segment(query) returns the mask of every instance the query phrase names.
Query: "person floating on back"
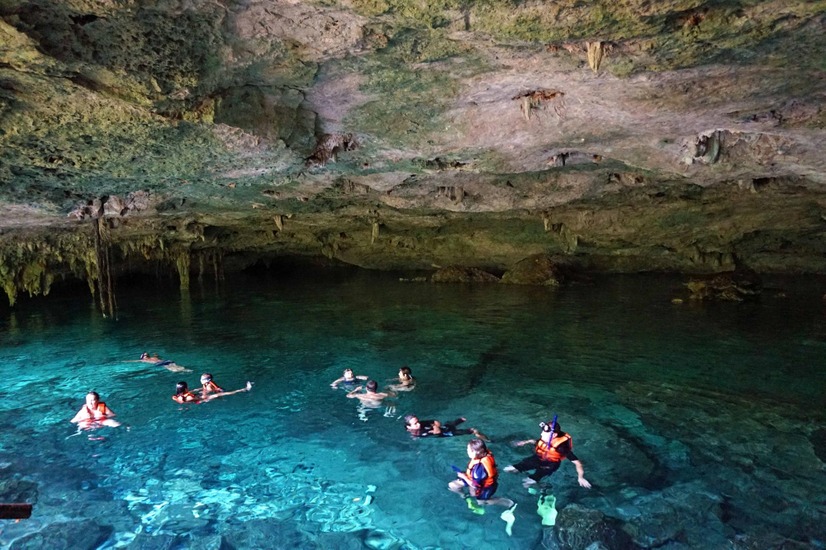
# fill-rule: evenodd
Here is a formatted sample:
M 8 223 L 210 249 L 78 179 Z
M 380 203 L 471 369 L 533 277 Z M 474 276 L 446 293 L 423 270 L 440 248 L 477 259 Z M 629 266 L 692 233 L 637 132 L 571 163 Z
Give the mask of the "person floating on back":
M 484 506 L 491 505 L 499 505 L 508 508 L 500 517 L 507 523 L 506 531 L 510 536 L 514 518 L 513 512 L 516 506 L 512 500 L 502 497 L 493 497 L 498 487 L 498 474 L 494 456 L 488 449 L 484 441 L 480 439 L 472 439 L 467 446 L 467 453 L 470 460 L 464 472 L 454 466 L 457 478 L 449 483 L 448 489 L 464 497 L 469 509 L 478 514 L 484 514 Z M 467 496 L 464 495 L 467 488 Z
M 115 413 L 107 406 L 105 402 L 100 401 L 99 395 L 95 391 L 90 391 L 86 396 L 85 403 L 77 413 L 70 421 L 77 424 L 79 429 L 88 430 L 98 428 L 103 426 L 114 427 L 120 426 L 119 422 L 113 419 Z
M 152 364 L 154 365 L 163 367 L 171 372 L 191 372 L 191 370 L 184 367 L 171 360 L 162 360 L 156 353 L 151 356 L 146 352 L 143 352 L 138 361 Z
M 465 429 L 457 427 L 466 421 L 466 418 L 461 417 L 449 422 L 443 423 L 437 420 L 424 420 L 420 421 L 416 415 L 409 414 L 404 417 L 405 427 L 408 433 L 415 438 L 432 436 L 433 437 L 451 437 L 457 435 L 467 435 L 471 434 L 485 441 L 489 441 L 489 438 L 475 428 L 469 428 Z
M 544 477 L 552 475 L 560 466 L 562 462 L 566 458 L 572 462 L 576 468 L 579 485 L 585 488 L 591 488 L 591 484 L 584 478 L 584 467 L 573 451 L 572 437 L 563 431 L 555 417 L 553 422 L 549 423 L 543 422 L 539 424 L 542 429 L 539 440 L 530 439 L 516 442 L 513 445 L 520 446 L 535 443 L 534 454 L 513 465 L 506 466 L 502 471 L 511 472 L 525 472 L 535 470 L 524 481 L 523 485 L 527 487 L 537 483 Z
M 252 383 L 248 381 L 245 387 L 237 390 L 227 392 L 223 391 L 203 396 L 199 396 L 190 390 L 186 382 L 185 381 L 181 381 L 176 384 L 176 393 L 170 398 L 178 403 L 203 403 L 217 398 L 231 395 L 242 392 L 249 392 L 252 388 Z
M 368 381 L 368 376 L 364 375 L 355 375 L 351 368 L 345 368 L 342 376 L 334 381 L 329 385 L 333 388 L 338 388 L 339 384 L 345 387 L 345 389 L 352 390 L 358 384 L 358 380 Z

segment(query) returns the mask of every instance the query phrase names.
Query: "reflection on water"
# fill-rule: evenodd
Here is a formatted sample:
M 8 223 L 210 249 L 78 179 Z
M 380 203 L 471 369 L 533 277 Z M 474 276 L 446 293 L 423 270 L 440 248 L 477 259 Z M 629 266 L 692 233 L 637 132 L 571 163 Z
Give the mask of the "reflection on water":
M 197 289 L 182 297 L 172 289 L 121 289 L 119 320 L 102 320 L 85 296 L 33 301 L 2 313 L 0 416 L 0 502 L 35 502 L 33 519 L 0 525 L 0 546 L 12 548 L 301 547 L 348 548 L 575 548 L 600 540 L 608 547 L 776 547 L 788 538 L 813 547 L 824 546 L 826 432 L 824 414 L 826 330 L 821 281 L 780 281 L 786 297 L 769 294 L 756 304 L 671 304 L 681 281 L 663 277 L 618 277 L 568 289 L 406 284 L 386 275 L 348 273 L 334 277 L 238 280 L 233 288 Z M 538 436 L 538 423 L 557 412 L 594 487 L 590 492 L 578 486 L 573 466 L 567 463 L 540 490 L 556 497 L 557 527 L 543 527 L 536 509 L 542 496 L 523 489 L 519 475 L 501 473 L 499 493 L 518 502 L 512 537 L 495 509 L 478 516 L 446 488 L 455 465 L 465 466 L 467 437 L 410 440 L 400 418 L 409 413 L 444 420 L 463 416 L 488 435 L 500 468 L 527 455 L 530 447 L 514 448 L 511 441 Z M 408 364 L 419 384 L 376 409 L 365 410 L 329 385 L 348 367 L 386 383 Z M 76 435 L 69 421 L 90 389 L 98 391 L 125 426 L 96 432 L 102 441 Z M 197 387 L 200 372 L 211 372 L 218 384 L 230 390 L 254 380 L 254 390 L 199 405 L 177 405 L 170 398 L 179 379 Z M 193 373 L 175 373 L 135 360 L 145 350 L 193 369 Z

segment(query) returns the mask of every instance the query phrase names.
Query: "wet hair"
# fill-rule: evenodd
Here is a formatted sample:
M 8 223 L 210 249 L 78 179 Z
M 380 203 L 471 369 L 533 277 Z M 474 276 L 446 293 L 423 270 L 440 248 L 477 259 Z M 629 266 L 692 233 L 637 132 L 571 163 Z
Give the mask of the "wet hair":
M 412 373 L 410 368 L 406 366 L 404 366 L 400 368 L 400 374 L 406 377 L 412 378 Z
M 143 352 L 140 357 L 140 359 L 145 359 L 149 357 L 149 354 L 147 352 Z
M 181 381 L 176 384 L 176 395 L 181 395 L 188 392 L 188 387 L 186 382 L 185 381 Z
M 417 419 L 416 415 L 410 414 L 409 414 L 404 417 L 405 424 L 408 426 L 411 424 L 411 420 L 416 419 Z
M 374 380 L 369 380 L 366 384 L 367 391 L 368 390 L 374 392 L 377 390 L 378 386 L 377 382 Z
M 488 454 L 488 450 L 484 441 L 480 439 L 472 439 L 468 444 L 468 448 L 474 452 L 477 457 L 481 455 L 482 456 Z
M 205 373 L 200 376 L 202 381 L 206 379 L 207 382 L 211 382 L 213 380 L 213 376 L 209 373 Z
M 100 400 L 99 394 L 97 392 L 93 391 L 89 391 L 87 394 L 87 396 L 91 395 L 94 396 L 95 400 L 98 401 Z

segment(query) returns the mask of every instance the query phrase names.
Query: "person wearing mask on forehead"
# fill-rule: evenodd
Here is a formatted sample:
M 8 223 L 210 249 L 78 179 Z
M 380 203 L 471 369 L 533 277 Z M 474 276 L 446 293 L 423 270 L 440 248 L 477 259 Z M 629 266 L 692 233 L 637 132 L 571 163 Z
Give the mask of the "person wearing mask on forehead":
M 205 399 L 209 394 L 221 393 L 225 391 L 214 382 L 213 377 L 210 373 L 205 373 L 200 376 L 201 390 L 201 397 Z
M 552 475 L 561 465 L 564 459 L 570 460 L 576 468 L 579 485 L 585 488 L 591 488 L 591 485 L 584 476 L 584 468 L 581 462 L 573 452 L 573 444 L 572 437 L 563 431 L 555 416 L 553 421 L 549 423 L 544 422 L 540 423 L 542 431 L 538 440 L 531 439 L 515 442 L 515 446 L 534 444 L 534 454 L 512 465 L 506 466 L 503 471 L 512 473 L 534 471 L 524 480 L 523 485 L 528 487 L 537 483 L 543 478 Z

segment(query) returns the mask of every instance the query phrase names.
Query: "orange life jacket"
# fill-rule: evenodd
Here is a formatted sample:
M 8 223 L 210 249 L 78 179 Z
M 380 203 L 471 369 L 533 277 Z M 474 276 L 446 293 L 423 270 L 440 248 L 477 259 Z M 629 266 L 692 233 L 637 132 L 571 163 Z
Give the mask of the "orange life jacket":
M 204 391 L 208 393 L 212 392 L 216 392 L 219 393 L 224 391 L 223 389 L 218 386 L 214 382 L 210 380 L 208 383 L 202 385 Z
M 489 452 L 489 453 L 481 458 L 471 460 L 468 465 L 466 472 L 467 477 L 475 483 L 473 476 L 473 469 L 477 464 L 481 464 L 487 473 L 487 476 L 478 488 L 484 489 L 490 487 L 496 483 L 498 474 L 493 454 Z
M 95 420 L 108 417 L 106 413 L 107 407 L 105 402 L 99 401 L 96 406 L 92 409 L 86 405 L 87 410 L 90 419 Z M 94 414 L 98 412 L 100 414 Z
M 556 437 L 553 437 L 549 445 L 541 439 L 536 444 L 535 453 L 542 461 L 561 462 L 566 456 L 557 451 L 558 447 L 568 441 L 570 444 L 570 449 L 574 448 L 571 436 L 564 432 L 563 434 Z

